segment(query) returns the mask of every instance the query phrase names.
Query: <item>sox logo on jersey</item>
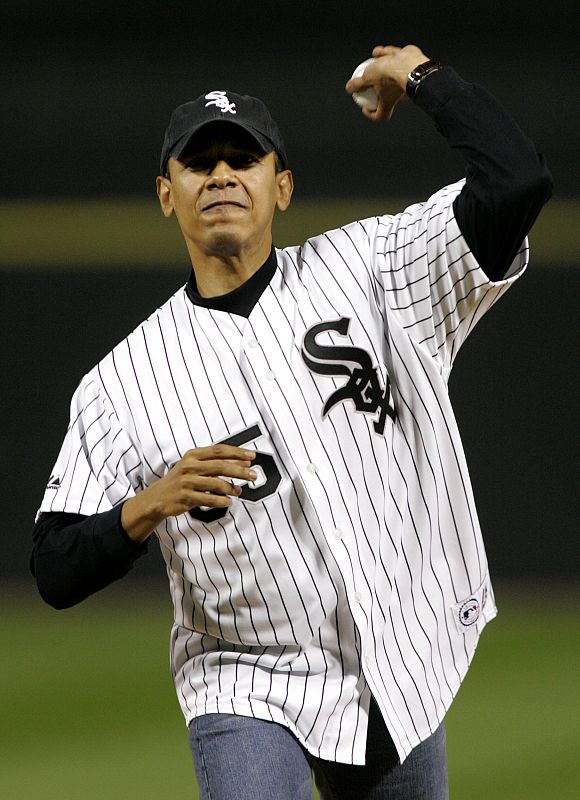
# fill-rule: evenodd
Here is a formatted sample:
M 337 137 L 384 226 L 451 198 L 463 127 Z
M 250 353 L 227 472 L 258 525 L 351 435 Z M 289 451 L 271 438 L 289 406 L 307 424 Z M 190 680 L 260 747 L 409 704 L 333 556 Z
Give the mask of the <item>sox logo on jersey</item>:
M 341 346 L 325 346 L 317 343 L 316 338 L 319 333 L 334 331 L 345 337 L 348 332 L 351 320 L 345 317 L 333 321 L 320 323 L 311 327 L 305 335 L 301 354 L 305 364 L 315 373 L 328 376 L 348 375 L 349 379 L 345 385 L 331 394 L 326 401 L 323 408 L 323 418 L 338 403 L 352 400 L 357 411 L 372 415 L 380 410 L 379 418 L 373 422 L 375 431 L 379 434 L 383 435 L 387 414 L 394 420 L 395 412 L 393 405 L 389 403 L 390 393 L 390 382 L 388 376 L 384 390 L 381 386 L 377 368 L 372 366 L 372 360 L 368 352 L 360 348 Z M 357 365 L 350 370 L 348 363 Z
M 162 477 L 189 449 L 223 441 L 256 449 L 260 478 L 226 509 L 199 509 L 168 519 L 156 529 L 170 582 L 175 617 L 171 640 L 171 667 L 180 704 L 187 722 L 199 714 L 223 711 L 272 720 L 288 726 L 314 756 L 351 763 L 364 763 L 368 702 L 372 691 L 401 758 L 438 727 L 470 664 L 482 626 L 496 614 L 468 472 L 449 400 L 446 380 L 455 355 L 469 331 L 526 265 L 527 247 L 521 248 L 508 279 L 492 284 L 479 269 L 455 222 L 452 203 L 464 184 L 460 181 L 399 215 L 362 220 L 313 238 L 301 246 L 277 251 L 273 276 L 248 317 L 193 303 L 182 288 L 100 362 L 83 380 L 72 401 L 70 426 L 57 462 L 40 510 L 89 514 L 105 511 Z

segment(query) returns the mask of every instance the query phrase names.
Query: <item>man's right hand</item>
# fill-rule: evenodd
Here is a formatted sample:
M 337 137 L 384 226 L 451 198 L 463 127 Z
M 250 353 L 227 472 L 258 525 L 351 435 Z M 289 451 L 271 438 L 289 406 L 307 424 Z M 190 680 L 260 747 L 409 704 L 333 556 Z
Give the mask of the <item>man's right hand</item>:
M 190 450 L 168 472 L 165 476 L 124 503 L 121 514 L 121 523 L 128 536 L 138 544 L 142 543 L 164 519 L 181 514 L 196 506 L 227 507 L 232 503 L 231 497 L 240 496 L 241 488 L 226 479 L 233 478 L 245 481 L 254 481 L 258 475 L 250 468 L 256 452 L 225 444 L 217 444 L 212 446 Z
M 391 45 L 378 45 L 372 50 L 372 55 L 375 60 L 366 67 L 362 76 L 350 79 L 345 86 L 347 92 L 351 94 L 373 86 L 377 92 L 379 100 L 378 109 L 371 111 L 363 107 L 362 112 L 368 119 L 375 121 L 383 120 L 387 121 L 391 119 L 396 105 L 402 100 L 406 99 L 406 86 L 409 73 L 420 64 L 429 60 L 428 56 L 423 53 L 421 49 L 414 45 L 408 45 L 403 48 Z

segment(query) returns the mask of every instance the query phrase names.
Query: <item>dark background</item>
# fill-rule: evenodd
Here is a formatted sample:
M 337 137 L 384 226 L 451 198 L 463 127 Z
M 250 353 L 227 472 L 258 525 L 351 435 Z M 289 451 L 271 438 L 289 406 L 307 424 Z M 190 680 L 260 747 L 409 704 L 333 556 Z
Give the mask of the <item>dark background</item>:
M 560 195 L 569 197 L 577 192 L 574 162 L 580 125 L 577 97 L 578 55 L 578 5 L 571 0 L 537 4 L 524 0 L 440 0 L 436 3 L 412 3 L 292 0 L 212 3 L 157 0 L 120 3 L 116 0 L 22 0 L 1 4 L 0 94 L 2 98 L 3 194 L 8 197 L 151 193 L 164 129 L 173 106 L 216 88 L 262 96 L 283 130 L 300 197 L 347 193 L 421 195 L 450 180 L 460 169 L 460 162 L 435 142 L 431 122 L 407 107 L 401 108 L 386 137 L 383 126 L 365 122 L 342 88 L 357 64 L 369 56 L 374 43 L 418 44 L 428 56 L 454 66 L 466 79 L 484 84 L 503 101 L 550 161 Z
M 556 181 L 556 200 L 576 197 L 578 118 L 576 92 L 578 27 L 573 24 L 576 4 L 566 1 L 539 6 L 525 2 L 450 2 L 398 5 L 385 2 L 169 3 L 152 0 L 122 5 L 110 0 L 21 1 L 0 10 L 3 179 L 0 204 L 37 200 L 152 196 L 163 132 L 173 106 L 212 89 L 230 89 L 263 97 L 283 130 L 296 183 L 295 199 L 376 196 L 379 214 L 381 195 L 421 198 L 463 175 L 462 164 L 410 102 L 399 107 L 391 126 L 378 126 L 363 120 L 342 85 L 376 43 L 416 43 L 430 56 L 452 65 L 467 79 L 484 84 L 505 104 L 547 158 Z M 493 575 L 537 581 L 572 576 L 577 567 L 578 489 L 575 450 L 577 438 L 577 268 L 558 256 L 556 228 L 554 258 L 533 266 L 471 336 L 456 363 L 450 385 L 472 476 Z M 136 269 L 124 262 L 113 270 L 43 268 L 0 266 L 2 330 L 2 459 L 4 526 L 1 566 L 6 576 L 26 577 L 32 521 L 66 428 L 70 396 L 84 373 L 187 278 L 187 264 L 159 264 L 159 269 Z M 131 581 L 160 571 L 159 555 L 140 563 Z

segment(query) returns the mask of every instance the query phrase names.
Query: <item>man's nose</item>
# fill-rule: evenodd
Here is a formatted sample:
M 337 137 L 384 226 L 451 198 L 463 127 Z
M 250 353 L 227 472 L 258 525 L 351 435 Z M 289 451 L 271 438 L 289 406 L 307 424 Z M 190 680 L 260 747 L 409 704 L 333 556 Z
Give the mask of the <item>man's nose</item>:
M 237 184 L 237 178 L 233 169 L 226 161 L 222 160 L 216 163 L 209 176 L 208 187 L 214 186 L 218 188 L 223 188 L 228 186 Z

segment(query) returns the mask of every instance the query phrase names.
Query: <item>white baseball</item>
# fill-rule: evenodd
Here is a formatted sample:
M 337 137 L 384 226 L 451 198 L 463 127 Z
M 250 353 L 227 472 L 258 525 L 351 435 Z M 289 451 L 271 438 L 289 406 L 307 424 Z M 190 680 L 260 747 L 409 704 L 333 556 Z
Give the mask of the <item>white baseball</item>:
M 352 93 L 353 100 L 362 108 L 366 108 L 371 111 L 375 111 L 378 106 L 379 99 L 375 88 L 371 86 L 361 91 Z M 369 58 L 357 66 L 351 77 L 354 78 L 360 77 L 363 73 L 366 67 L 377 59 Z

